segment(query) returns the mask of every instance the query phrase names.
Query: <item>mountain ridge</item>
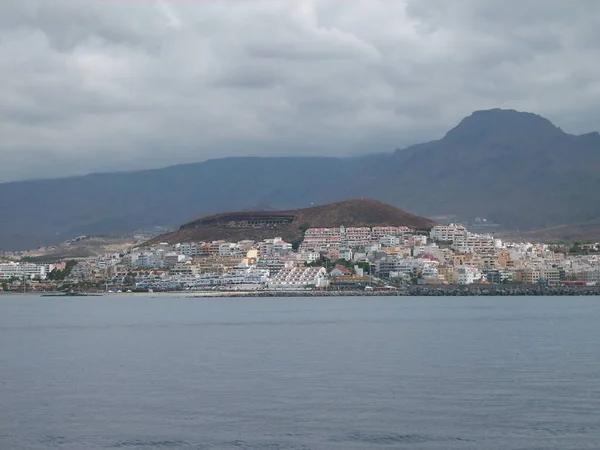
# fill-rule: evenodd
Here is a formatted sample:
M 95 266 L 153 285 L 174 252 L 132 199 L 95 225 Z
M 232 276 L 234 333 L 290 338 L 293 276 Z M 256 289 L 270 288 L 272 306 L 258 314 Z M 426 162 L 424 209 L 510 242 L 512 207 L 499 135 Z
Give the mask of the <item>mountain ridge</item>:
M 453 215 L 462 218 L 486 217 L 508 229 L 535 229 L 588 221 L 600 217 L 600 136 L 596 131 L 577 136 L 563 132 L 548 120 L 531 113 L 496 109 L 475 112 L 462 120 L 440 139 L 415 145 L 389 153 L 342 158 L 328 157 L 231 157 L 140 171 L 92 174 L 77 177 L 15 182 L 0 184 L 0 205 L 5 212 L 0 219 L 0 250 L 31 248 L 57 243 L 79 235 L 118 234 L 145 227 L 180 224 L 193 219 L 193 215 L 207 215 L 253 208 L 257 205 L 268 205 L 275 209 L 292 209 L 362 197 L 373 198 L 423 216 Z

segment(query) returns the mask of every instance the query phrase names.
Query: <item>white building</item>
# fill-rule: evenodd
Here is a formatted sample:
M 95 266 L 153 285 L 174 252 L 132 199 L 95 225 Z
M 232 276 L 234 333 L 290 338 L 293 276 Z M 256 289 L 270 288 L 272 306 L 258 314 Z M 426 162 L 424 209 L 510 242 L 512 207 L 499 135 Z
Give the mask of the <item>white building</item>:
M 220 243 L 218 249 L 218 255 L 221 257 L 232 257 L 239 256 L 242 254 L 238 245 L 234 243 Z
M 280 237 L 271 239 L 267 239 L 262 242 L 258 244 L 259 251 L 261 255 L 273 256 L 274 255 L 284 255 L 288 254 L 292 252 L 292 244 L 285 241 Z
M 379 239 L 380 244 L 383 246 L 388 247 L 399 246 L 403 243 L 403 239 L 397 236 L 384 236 Z
M 268 284 L 269 289 L 298 289 L 321 288 L 326 287 L 328 283 L 326 269 L 323 267 L 297 267 L 283 269 L 273 277 L 271 279 Z
M 306 262 L 307 263 L 312 263 L 320 259 L 320 253 L 316 252 L 304 251 L 297 254 L 297 261 L 302 263 Z
M 344 260 L 351 261 L 353 258 L 353 250 L 348 247 L 344 247 L 339 249 L 339 258 Z
M 409 279 L 415 276 L 427 280 L 436 280 L 439 278 L 438 273 L 438 268 L 439 262 L 427 259 L 409 259 L 385 258 L 376 262 L 376 273 L 381 276 L 393 279 L 398 278 L 405 279 Z
M 451 224 L 449 225 L 439 225 L 435 226 L 431 229 L 430 234 L 431 239 L 437 241 L 454 242 L 455 238 L 462 237 L 467 233 L 467 228 L 461 225 Z
M 149 252 L 143 252 L 145 253 L 140 253 L 136 262 L 135 265 L 138 268 L 158 268 L 160 263 L 159 259 L 155 253 Z
M 461 266 L 457 268 L 456 267 L 454 275 L 457 284 L 465 285 L 472 284 L 477 281 L 481 281 L 482 277 L 482 274 L 479 269 L 475 267 L 465 266 Z
M 12 278 L 23 278 L 24 276 L 28 278 L 36 278 L 45 279 L 47 274 L 51 269 L 49 266 L 26 263 L 20 263 L 10 262 L 6 263 L 0 264 L 0 279 L 6 280 Z
M 284 268 L 292 268 L 297 265 L 297 261 L 294 255 L 287 256 L 271 256 L 261 257 L 258 262 L 257 267 L 261 269 L 268 269 L 271 275 L 274 275 Z
M 192 257 L 199 256 L 202 252 L 202 244 L 194 242 L 189 243 L 183 243 L 175 245 L 175 251 L 186 256 Z

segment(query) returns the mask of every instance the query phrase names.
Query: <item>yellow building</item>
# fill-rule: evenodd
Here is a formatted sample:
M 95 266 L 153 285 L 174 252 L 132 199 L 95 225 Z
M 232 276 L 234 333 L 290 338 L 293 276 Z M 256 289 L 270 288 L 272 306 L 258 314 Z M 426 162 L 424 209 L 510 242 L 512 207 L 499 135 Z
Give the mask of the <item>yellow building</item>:
M 239 264 L 244 261 L 244 258 L 236 257 L 208 257 L 206 258 L 195 258 L 193 263 L 196 267 L 197 273 L 225 273 L 230 272 Z

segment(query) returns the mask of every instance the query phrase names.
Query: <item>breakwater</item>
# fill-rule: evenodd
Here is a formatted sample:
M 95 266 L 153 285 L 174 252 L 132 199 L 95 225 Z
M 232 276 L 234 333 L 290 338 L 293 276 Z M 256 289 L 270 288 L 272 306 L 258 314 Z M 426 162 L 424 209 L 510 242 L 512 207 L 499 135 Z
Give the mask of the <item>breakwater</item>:
M 324 290 L 302 291 L 285 291 L 281 290 L 273 291 L 215 291 L 198 293 L 198 296 L 207 297 L 294 297 L 345 296 L 583 296 L 600 295 L 600 286 L 550 286 L 528 285 L 412 285 L 401 287 L 397 289 L 377 290 Z

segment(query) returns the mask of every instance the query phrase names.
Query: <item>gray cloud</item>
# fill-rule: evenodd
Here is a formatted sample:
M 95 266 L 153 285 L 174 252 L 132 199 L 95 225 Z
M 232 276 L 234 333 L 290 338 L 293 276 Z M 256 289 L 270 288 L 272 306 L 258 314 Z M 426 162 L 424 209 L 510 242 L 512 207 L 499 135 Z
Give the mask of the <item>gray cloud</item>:
M 107 0 L 21 0 L 1 3 L 0 13 L 0 180 L 153 167 L 231 155 L 343 155 L 384 151 L 438 137 L 472 110 L 497 107 L 515 108 L 543 114 L 567 131 L 581 133 L 597 129 L 600 109 L 600 33 L 600 2 L 589 0 L 566 2 L 562 0 L 369 0 L 349 2 L 340 0 L 233 0 L 225 1 Z

